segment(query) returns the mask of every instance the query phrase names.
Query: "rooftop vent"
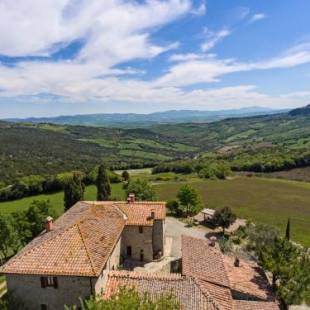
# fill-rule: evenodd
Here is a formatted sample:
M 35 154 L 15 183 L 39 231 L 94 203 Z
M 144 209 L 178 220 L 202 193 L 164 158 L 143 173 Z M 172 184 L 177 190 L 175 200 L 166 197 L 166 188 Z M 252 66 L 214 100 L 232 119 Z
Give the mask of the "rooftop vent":
M 50 232 L 53 228 L 53 218 L 50 216 L 48 216 L 45 221 L 45 226 L 46 232 Z

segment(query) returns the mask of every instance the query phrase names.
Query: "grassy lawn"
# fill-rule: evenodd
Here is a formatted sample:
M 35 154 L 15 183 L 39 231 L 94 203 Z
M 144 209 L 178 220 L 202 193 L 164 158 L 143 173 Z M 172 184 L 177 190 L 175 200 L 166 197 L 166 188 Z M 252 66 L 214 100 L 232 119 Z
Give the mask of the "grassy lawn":
M 236 212 L 239 217 L 276 226 L 284 233 L 288 217 L 291 219 L 291 231 L 292 239 L 297 241 L 307 246 L 310 246 L 310 184 L 306 183 L 273 179 L 253 178 L 239 178 L 223 181 L 200 180 L 192 181 L 191 186 L 195 187 L 199 192 L 205 205 L 210 208 L 220 208 L 225 206 L 229 206 Z M 154 185 L 159 199 L 167 200 L 174 198 L 181 184 L 176 182 Z
M 19 200 L 4 202 L 0 202 L 0 213 L 7 214 L 17 211 L 21 211 L 27 209 L 33 200 L 49 200 L 59 216 L 63 211 L 63 192 L 59 192 L 59 193 L 39 195 L 25 198 Z M 117 184 L 112 184 L 112 199 L 124 200 L 124 192 L 122 188 L 122 184 L 121 183 Z M 88 186 L 85 191 L 84 200 L 96 200 L 96 186 Z
M 197 189 L 201 196 L 205 206 L 212 208 L 219 208 L 225 206 L 229 206 L 236 212 L 239 217 L 249 219 L 255 222 L 259 222 L 277 226 L 283 233 L 289 216 L 291 220 L 291 234 L 293 239 L 307 246 L 310 246 L 310 183 L 299 182 L 276 179 L 238 177 L 230 180 L 222 181 L 204 180 L 198 179 L 193 175 L 186 176 L 178 175 L 177 181 L 175 181 L 175 175 L 170 173 L 155 175 L 150 175 L 150 170 L 145 169 L 139 173 L 136 171 L 131 176 L 150 179 L 154 184 L 158 199 L 163 200 L 175 199 L 178 190 L 182 184 L 187 183 Z M 34 199 L 49 199 L 59 215 L 63 209 L 63 192 L 53 194 L 30 197 L 14 201 L 0 203 L 0 213 L 10 213 L 14 211 L 25 210 Z M 122 184 L 112 184 L 112 199 L 124 200 L 125 196 Z M 87 186 L 85 194 L 85 200 L 96 200 L 96 190 L 95 186 Z M 157 180 L 161 179 L 165 181 Z

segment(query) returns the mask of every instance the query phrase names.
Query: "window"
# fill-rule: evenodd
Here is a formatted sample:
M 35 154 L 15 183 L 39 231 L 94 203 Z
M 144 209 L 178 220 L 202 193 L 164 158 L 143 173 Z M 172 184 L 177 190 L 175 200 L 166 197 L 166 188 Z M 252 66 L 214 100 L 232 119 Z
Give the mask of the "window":
M 130 257 L 131 257 L 132 253 L 132 250 L 131 246 L 127 246 L 127 256 Z
M 140 251 L 140 261 L 143 262 L 144 260 L 144 252 L 142 248 Z
M 139 233 L 142 234 L 143 232 L 143 226 L 139 226 Z
M 40 308 L 42 309 L 40 310 L 48 310 L 48 305 L 46 304 L 41 304 Z
M 58 281 L 57 277 L 49 276 L 45 277 L 42 277 L 40 278 L 41 282 L 41 286 L 42 288 L 51 287 L 58 288 Z

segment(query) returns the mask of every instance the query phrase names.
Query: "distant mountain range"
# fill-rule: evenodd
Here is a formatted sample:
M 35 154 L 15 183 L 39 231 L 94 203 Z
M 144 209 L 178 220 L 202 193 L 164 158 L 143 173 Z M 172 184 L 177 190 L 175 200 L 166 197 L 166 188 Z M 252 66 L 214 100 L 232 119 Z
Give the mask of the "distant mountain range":
M 211 122 L 228 118 L 245 117 L 251 116 L 275 114 L 290 111 L 288 110 L 274 110 L 269 108 L 255 107 L 248 107 L 239 109 L 212 111 L 186 110 L 173 110 L 162 112 L 157 112 L 149 114 L 122 113 L 104 114 L 91 114 L 67 116 L 28 118 L 21 119 L 17 118 L 11 119 L 6 119 L 7 121 L 29 123 L 47 123 L 69 125 L 98 126 L 101 127 L 118 127 L 127 128 L 148 127 L 153 125 L 162 124 L 194 123 Z
M 290 111 L 289 114 L 292 116 L 299 116 L 297 115 L 309 116 L 310 114 L 310 104 L 307 105 L 307 106 L 295 109 Z

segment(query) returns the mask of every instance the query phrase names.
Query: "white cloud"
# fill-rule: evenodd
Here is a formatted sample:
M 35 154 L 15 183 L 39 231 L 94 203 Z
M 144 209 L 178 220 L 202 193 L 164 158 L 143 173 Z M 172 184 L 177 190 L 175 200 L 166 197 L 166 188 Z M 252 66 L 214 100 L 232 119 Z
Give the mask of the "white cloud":
M 194 15 L 201 16 L 205 15 L 206 11 L 206 5 L 205 1 L 202 1 L 198 7 L 197 8 L 193 8 L 191 11 L 192 14 Z
M 303 43 L 289 49 L 284 53 L 276 57 L 256 62 L 240 63 L 232 59 L 219 59 L 212 57 L 207 57 L 203 59 L 200 54 L 189 54 L 174 56 L 172 60 L 179 60 L 179 62 L 171 67 L 167 73 L 159 78 L 155 83 L 157 85 L 167 85 L 180 87 L 200 83 L 206 83 L 217 82 L 222 75 L 237 72 L 242 72 L 258 70 L 267 70 L 274 69 L 289 68 L 303 64 L 310 63 L 310 43 Z M 188 61 L 185 61 L 187 57 Z
M 88 102 L 92 100 L 103 102 L 119 102 L 172 104 L 190 107 L 214 109 L 238 107 L 252 105 L 263 105 L 283 107 L 294 104 L 299 104 L 310 97 L 307 92 L 287 94 L 275 97 L 260 92 L 252 85 L 244 85 L 214 89 L 204 89 L 186 90 L 182 87 L 200 83 L 213 83 L 218 81 L 223 75 L 254 70 L 267 70 L 277 68 L 286 68 L 310 62 L 310 43 L 299 44 L 276 57 L 255 62 L 241 63 L 234 59 L 219 59 L 214 54 L 198 53 L 177 53 L 169 57 L 170 62 L 166 72 L 156 79 L 149 81 L 143 81 L 141 76 L 145 72 L 131 67 L 120 69 L 115 66 L 126 61 L 151 58 L 180 46 L 178 42 L 169 42 L 158 44 L 152 43 L 151 34 L 160 27 L 165 25 L 186 14 L 202 14 L 205 10 L 205 2 L 194 10 L 190 0 L 169 0 L 165 1 L 151 0 L 142 2 L 119 0 L 44 0 L 18 0 L 14 1 L 4 0 L 0 3 L 0 53 L 8 56 L 49 55 L 58 48 L 78 39 L 85 43 L 77 56 L 69 61 L 21 61 L 10 67 L 0 64 L 0 93 L 2 98 L 28 98 L 29 101 L 40 102 L 48 101 L 48 98 L 42 98 L 40 94 L 52 94 L 57 101 L 76 102 Z M 200 49 L 206 53 L 231 33 L 229 29 L 224 28 L 218 32 L 206 31 L 206 39 Z M 243 10 L 243 18 L 249 11 Z
M 170 22 L 191 10 L 190 0 L 147 1 L 144 5 L 133 1 L 117 0 L 107 0 L 103 1 L 91 0 L 18 0 L 14 1 L 4 0 L 0 2 L 0 54 L 11 56 L 40 55 L 48 55 L 55 50 L 55 46 L 65 45 L 77 39 L 84 39 L 86 44 L 79 57 L 84 60 L 98 59 L 108 64 L 137 57 L 153 57 L 162 51 L 163 47 L 152 45 L 149 41 L 149 30 Z
M 266 15 L 263 13 L 258 13 L 253 15 L 252 15 L 249 21 L 249 23 L 253 23 L 255 22 L 266 18 Z
M 205 32 L 207 37 L 206 41 L 202 44 L 201 48 L 203 52 L 206 52 L 211 49 L 218 43 L 226 37 L 230 35 L 231 33 L 232 32 L 228 29 L 223 29 L 217 32 L 213 32 L 209 30 L 206 29 Z

